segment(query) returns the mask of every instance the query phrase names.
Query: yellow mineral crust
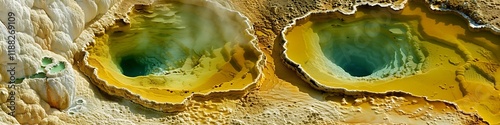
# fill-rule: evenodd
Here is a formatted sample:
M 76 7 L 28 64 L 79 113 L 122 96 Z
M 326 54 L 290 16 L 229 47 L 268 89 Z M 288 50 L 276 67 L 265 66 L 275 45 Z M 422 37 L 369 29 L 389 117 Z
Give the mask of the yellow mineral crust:
M 128 44 L 103 45 L 107 43 L 117 43 L 124 39 L 117 37 L 119 30 L 126 34 L 137 33 L 156 39 L 153 28 L 146 28 L 152 31 L 147 34 L 133 27 L 142 27 L 139 23 L 148 21 L 139 21 L 134 18 L 149 18 L 158 13 L 152 7 L 157 5 L 163 6 L 168 4 L 151 4 L 152 0 L 0 0 L 0 13 L 14 12 L 17 16 L 15 24 L 18 43 L 16 51 L 19 55 L 18 63 L 25 66 L 16 68 L 16 78 L 26 78 L 13 89 L 8 87 L 9 74 L 6 70 L 8 49 L 6 40 L 0 39 L 0 59 L 1 69 L 0 75 L 0 124 L 102 124 L 107 125 L 120 124 L 280 124 L 312 124 L 323 125 L 346 124 L 451 124 L 457 125 L 496 124 L 498 104 L 497 98 L 490 93 L 496 93 L 491 84 L 483 84 L 493 79 L 498 80 L 497 64 L 482 60 L 466 65 L 455 74 L 464 74 L 463 86 L 466 96 L 456 101 L 437 100 L 406 92 L 394 92 L 380 93 L 353 91 L 341 92 L 326 92 L 314 88 L 300 77 L 281 60 L 283 47 L 279 44 L 281 31 L 294 19 L 305 15 L 309 12 L 315 12 L 329 10 L 337 10 L 343 13 L 363 12 L 359 5 L 390 7 L 397 10 L 403 8 L 407 0 L 227 0 L 208 0 L 209 2 L 185 1 L 204 10 L 208 7 L 215 7 L 225 16 L 240 16 L 237 14 L 227 14 L 227 10 L 218 8 L 220 5 L 232 10 L 237 11 L 249 19 L 251 33 L 258 37 L 258 42 L 254 41 L 266 57 L 262 62 L 262 75 L 256 84 L 250 84 L 244 89 L 238 90 L 211 92 L 207 95 L 195 93 L 187 97 L 183 104 L 162 103 L 147 99 L 132 91 L 107 84 L 104 78 L 96 74 L 100 68 L 92 67 L 84 58 L 90 58 L 90 54 L 86 50 L 92 48 L 110 56 L 107 64 L 100 62 L 105 66 L 112 66 L 110 71 L 120 71 L 124 68 L 120 62 L 134 63 L 134 58 L 125 58 L 134 52 L 140 52 L 129 46 L 142 45 L 132 41 L 138 37 L 131 35 Z M 442 10 L 446 8 L 464 13 L 481 25 L 500 26 L 498 15 L 500 8 L 498 0 L 412 0 L 416 1 L 426 1 L 435 9 Z M 0 18 L 0 38 L 4 38 L 8 36 L 8 18 Z M 443 65 L 462 65 L 463 59 L 454 57 L 448 59 L 443 57 Z M 470 51 L 472 54 L 487 55 L 492 51 L 486 48 L 478 51 Z M 172 20 L 163 17 L 155 20 L 153 27 Z M 127 75 L 141 77 L 158 75 L 155 70 L 151 75 L 127 73 Z M 404 28 L 388 29 L 392 33 L 402 33 Z M 149 108 L 166 111 L 186 110 L 180 112 L 171 113 L 159 112 Z M 65 109 L 55 105 L 66 103 L 70 102 L 69 108 Z M 6 113 L 13 111 L 8 106 L 16 106 L 14 117 Z M 149 89 L 135 89 L 144 93 L 158 91 Z M 442 84 L 442 89 L 458 88 Z M 209 52 L 221 51 L 216 48 L 205 49 Z M 427 72 L 424 59 L 423 69 L 415 71 Z M 461 19 L 457 19 L 459 25 L 467 23 Z M 153 40 L 151 45 L 159 45 L 160 42 Z M 415 77 L 415 75 L 404 76 L 400 79 Z M 206 53 L 197 51 L 199 55 L 212 55 Z M 236 51 L 230 51 L 225 55 L 239 53 Z M 229 50 L 239 48 L 235 46 L 228 46 Z M 9 95 L 10 90 L 17 93 L 13 96 Z M 152 50 L 158 50 L 153 46 L 146 46 Z M 15 98 L 15 105 L 8 98 Z M 121 49 L 126 55 L 119 55 Z M 212 1 L 218 6 L 210 6 Z M 199 22 L 207 23 L 202 20 L 192 20 Z M 195 56 L 194 61 L 202 58 Z M 140 4 L 130 11 L 135 4 Z M 187 60 L 180 59 L 181 64 Z M 195 72 L 210 74 L 212 72 Z M 423 53 L 426 58 L 430 54 Z M 249 52 L 244 48 L 245 55 Z M 144 61 L 140 57 L 138 62 Z M 435 14 L 439 17 L 444 15 Z
M 500 51 L 500 37 L 489 31 L 472 29 L 468 26 L 468 22 L 458 15 L 443 15 L 429 9 L 421 3 L 411 2 L 403 9 L 398 11 L 377 7 L 361 7 L 352 15 L 345 15 L 335 11 L 313 12 L 298 18 L 282 32 L 284 52 L 283 58 L 287 66 L 295 70 L 300 77 L 317 89 L 333 92 L 344 92 L 353 94 L 360 92 L 384 93 L 389 92 L 406 92 L 418 96 L 422 96 L 432 100 L 442 100 L 455 103 L 463 110 L 467 112 L 476 112 L 490 123 L 499 123 L 500 107 L 499 79 Z M 358 68 L 373 69 L 360 74 L 359 69 L 354 69 L 354 74 L 349 72 L 350 68 Z
M 158 1 L 150 5 L 137 5 L 129 15 L 130 24 L 118 25 L 108 31 L 102 37 L 97 37 L 95 43 L 87 47 L 84 60 L 85 64 L 81 69 L 85 74 L 89 76 L 100 89 L 112 95 L 116 95 L 129 99 L 146 107 L 168 112 L 184 110 L 185 101 L 194 95 L 205 98 L 209 98 L 211 93 L 246 93 L 247 89 L 255 87 L 256 80 L 261 77 L 260 68 L 263 57 L 260 51 L 256 49 L 254 36 L 250 34 L 251 30 L 247 20 L 241 14 L 225 9 L 215 4 L 205 1 L 189 1 L 175 2 Z

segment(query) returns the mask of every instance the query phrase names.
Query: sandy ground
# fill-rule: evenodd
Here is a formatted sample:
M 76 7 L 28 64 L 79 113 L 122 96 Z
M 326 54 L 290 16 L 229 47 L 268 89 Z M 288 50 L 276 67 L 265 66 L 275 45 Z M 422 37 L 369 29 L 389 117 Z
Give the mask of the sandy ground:
M 46 108 L 47 104 L 37 103 L 41 100 L 33 95 L 33 90 L 21 88 L 20 93 L 32 93 L 25 95 L 24 103 L 20 103 L 25 109 L 28 115 L 13 117 L 6 115 L 6 103 L 2 105 L 0 124 L 36 123 L 47 124 L 361 124 L 365 123 L 380 124 L 404 123 L 409 124 L 485 124 L 484 120 L 477 114 L 463 112 L 456 105 L 442 101 L 430 101 L 424 98 L 400 93 L 374 94 L 363 92 L 347 95 L 343 93 L 329 93 L 316 90 L 297 76 L 294 71 L 286 67 L 281 61 L 279 43 L 276 39 L 283 28 L 294 18 L 301 16 L 310 11 L 338 8 L 342 11 L 348 12 L 354 9 L 352 1 L 342 0 L 293 1 L 279 0 L 248 0 L 244 1 L 238 0 L 217 0 L 216 2 L 230 9 L 239 11 L 249 18 L 254 27 L 255 33 L 258 37 L 260 49 L 264 52 L 267 57 L 263 72 L 265 77 L 257 83 L 257 87 L 242 96 L 224 96 L 207 99 L 197 99 L 189 100 L 189 104 L 184 111 L 173 113 L 164 113 L 145 108 L 128 100 L 116 96 L 112 96 L 100 90 L 82 73 L 77 70 L 79 61 L 74 61 L 76 93 L 77 104 L 68 110 L 60 111 L 53 108 Z M 500 20 L 498 16 L 500 12 L 500 2 L 492 0 L 469 0 L 469 4 L 464 5 L 457 0 L 446 4 L 469 15 L 480 24 L 489 24 L 496 27 L 500 27 Z M 88 23 L 85 33 L 103 34 L 105 27 L 111 27 L 114 18 L 125 18 L 126 13 L 131 5 L 137 3 L 148 3 L 144 1 L 128 1 L 116 4 L 105 14 Z M 89 42 L 77 43 L 78 47 L 83 46 Z M 27 120 L 36 117 L 41 121 Z M 390 3 L 392 1 L 382 1 Z M 476 9 L 478 5 L 481 9 Z

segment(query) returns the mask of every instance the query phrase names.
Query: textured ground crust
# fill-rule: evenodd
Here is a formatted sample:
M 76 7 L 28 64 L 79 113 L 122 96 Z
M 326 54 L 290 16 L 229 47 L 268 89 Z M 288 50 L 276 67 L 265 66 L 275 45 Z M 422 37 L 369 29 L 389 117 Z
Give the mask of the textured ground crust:
M 7 106 L 8 90 L 5 83 L 7 77 L 2 70 L 0 89 L 0 124 L 118 124 L 265 124 L 354 124 L 358 123 L 387 124 L 397 123 L 426 124 L 487 124 L 483 117 L 473 112 L 465 112 L 457 106 L 449 102 L 439 101 L 429 101 L 428 99 L 403 93 L 396 93 L 376 94 L 364 92 L 347 93 L 318 91 L 303 80 L 292 70 L 286 67 L 281 60 L 281 54 L 280 42 L 278 34 L 294 19 L 312 11 L 335 9 L 346 13 L 354 12 L 357 4 L 366 2 L 355 2 L 348 0 L 296 0 L 292 1 L 282 0 L 215 0 L 214 2 L 233 10 L 239 11 L 249 19 L 253 25 L 254 31 L 258 38 L 260 48 L 266 56 L 263 72 L 264 76 L 257 84 L 241 94 L 232 94 L 216 93 L 208 98 L 203 96 L 187 100 L 187 105 L 183 112 L 169 113 L 159 112 L 142 106 L 125 99 L 107 94 L 96 87 L 88 77 L 78 70 L 82 62 L 78 60 L 82 58 L 81 48 L 92 42 L 95 35 L 102 35 L 116 23 L 127 18 L 127 13 L 132 5 L 140 3 L 146 4 L 151 2 L 146 0 L 126 1 L 112 1 L 109 10 L 102 14 L 96 14 L 86 17 L 84 12 L 75 1 L 69 1 L 56 7 L 79 8 L 70 10 L 80 16 L 69 16 L 78 19 L 77 23 L 85 25 L 69 25 L 77 31 L 54 31 L 54 35 L 63 32 L 69 35 L 65 37 L 53 36 L 40 33 L 26 33 L 20 37 L 30 38 L 29 35 L 35 36 L 33 42 L 26 42 L 26 45 L 32 45 L 38 47 L 44 53 L 38 52 L 44 55 L 51 55 L 74 65 L 75 99 L 72 106 L 68 109 L 61 111 L 51 106 L 41 98 L 30 86 L 27 81 L 20 84 L 16 92 L 21 93 L 16 95 L 16 109 L 18 113 L 14 118 L 5 113 L 10 111 Z M 488 24 L 494 27 L 500 27 L 499 19 L 500 1 L 492 0 L 469 0 L 468 5 L 458 1 L 441 4 L 436 1 L 434 5 L 447 5 L 452 9 L 461 11 L 468 15 L 478 24 Z M 57 19 L 46 16 L 49 11 L 40 3 L 36 1 L 37 6 L 27 3 L 18 5 L 23 7 L 30 13 L 35 13 L 44 16 L 33 16 L 32 23 L 41 25 L 35 29 L 52 33 L 52 27 L 60 24 Z M 70 50 L 59 50 L 55 45 L 53 49 L 48 42 L 54 39 L 59 40 L 67 38 L 74 41 Z M 405 2 L 394 0 L 381 0 L 369 3 L 381 2 L 385 4 Z M 498 119 L 498 114 L 491 114 L 490 118 Z M 36 57 L 30 60 L 42 59 L 39 53 Z M 50 24 L 49 28 L 44 28 L 42 24 Z M 0 0 L 1 6 L 8 0 Z M 489 124 L 498 124 L 498 120 Z M 18 22 L 22 24 L 28 22 Z

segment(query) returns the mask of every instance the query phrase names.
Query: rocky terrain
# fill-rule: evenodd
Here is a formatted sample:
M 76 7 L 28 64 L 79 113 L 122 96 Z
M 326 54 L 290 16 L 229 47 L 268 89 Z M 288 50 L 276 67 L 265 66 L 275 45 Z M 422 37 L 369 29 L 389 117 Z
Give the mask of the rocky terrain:
M 78 0 L 48 1 L 28 0 L 22 1 L 0 0 L 1 23 L 0 28 L 0 63 L 2 67 L 0 73 L 0 124 L 356 124 L 360 123 L 389 124 L 498 124 L 499 112 L 492 111 L 488 116 L 482 116 L 475 112 L 464 111 L 456 103 L 442 100 L 431 100 L 427 98 L 400 92 L 379 93 L 363 92 L 327 92 L 318 90 L 312 87 L 282 62 L 279 36 L 282 30 L 296 18 L 301 17 L 310 12 L 318 11 L 335 10 L 347 14 L 353 14 L 359 6 L 383 6 L 398 10 L 409 4 L 407 0 L 280 0 L 209 0 L 210 3 L 219 4 L 227 9 L 239 12 L 251 22 L 253 33 L 257 38 L 257 45 L 266 58 L 263 64 L 263 77 L 252 86 L 237 94 L 224 94 L 194 98 L 186 101 L 183 111 L 166 113 L 147 108 L 115 94 L 108 94 L 115 91 L 103 91 L 94 84 L 92 79 L 81 71 L 84 48 L 94 43 L 96 37 L 101 36 L 114 27 L 128 24 L 128 14 L 135 4 L 147 5 L 153 2 L 148 0 L 94 0 L 90 1 Z M 441 9 L 435 14 L 453 14 L 470 18 L 471 30 L 488 30 L 497 34 L 500 26 L 500 1 L 490 0 L 413 0 L 419 2 L 424 2 L 434 9 Z M 16 43 L 10 44 L 7 39 L 14 28 L 16 33 Z M 15 12 L 15 25 L 9 18 L 9 12 Z M 13 89 L 9 87 L 12 75 L 17 86 Z M 58 64 L 63 65 L 60 71 L 51 72 Z M 13 75 L 7 70 L 16 67 L 16 73 Z M 11 52 L 15 54 L 16 59 L 10 60 Z M 50 58 L 50 63 L 45 64 L 45 57 Z M 10 50 L 9 45 L 15 46 Z M 8 114 L 15 111 L 13 116 Z M 445 12 L 451 10 L 457 12 Z M 15 94 L 9 93 L 15 90 Z

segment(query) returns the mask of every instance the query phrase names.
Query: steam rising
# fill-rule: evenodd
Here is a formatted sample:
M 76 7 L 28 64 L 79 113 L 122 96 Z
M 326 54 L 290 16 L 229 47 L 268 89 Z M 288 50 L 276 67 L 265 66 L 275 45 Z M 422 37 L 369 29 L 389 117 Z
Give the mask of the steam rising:
M 97 80 L 103 89 L 109 93 L 127 98 L 144 106 L 163 111 L 177 111 L 182 109 L 178 106 L 193 95 L 206 95 L 213 92 L 241 91 L 255 84 L 256 79 L 260 77 L 260 68 L 258 64 L 262 59 L 262 53 L 254 46 L 255 38 L 248 31 L 251 27 L 247 24 L 247 20 L 241 15 L 205 1 L 184 1 L 180 3 L 169 1 L 158 1 L 150 6 L 136 5 L 129 15 L 130 24 L 120 25 L 114 27 L 101 37 L 96 37 L 96 43 L 86 48 L 89 53 L 86 68 L 98 69 L 96 72 L 84 72 Z M 127 96 L 115 91 L 125 91 L 138 96 Z M 174 103 L 177 107 L 169 105 Z
M 312 27 L 319 37 L 319 43 L 324 56 L 331 61 L 326 61 L 328 67 L 339 77 L 345 79 L 359 79 L 359 77 L 365 77 L 361 79 L 377 79 L 388 78 L 396 76 L 400 77 L 410 75 L 421 69 L 421 66 L 425 58 L 422 53 L 418 44 L 412 36 L 407 25 L 403 23 L 394 23 L 380 19 L 373 19 L 371 20 L 364 20 L 350 23 L 346 23 L 340 20 L 334 20 L 327 22 L 323 22 L 315 23 Z
M 203 56 L 212 57 L 214 49 L 222 48 L 226 44 L 233 46 L 235 42 L 244 41 L 249 36 L 244 36 L 246 28 L 241 26 L 242 24 L 235 23 L 234 18 L 222 14 L 225 12 L 217 12 L 217 9 L 211 10 L 195 5 L 176 3 L 154 5 L 150 10 L 140 10 L 134 11 L 139 14 L 132 14 L 132 25 L 130 29 L 125 31 L 118 30 L 111 34 L 110 39 L 110 50 L 116 64 L 121 64 L 121 70 L 126 74 L 134 74 L 132 76 L 155 74 L 159 75 L 164 74 L 168 71 L 182 67 L 186 64 L 194 64 L 189 67 L 194 67 Z M 134 67 L 131 71 L 126 71 L 126 65 L 136 65 L 143 68 Z M 125 73 L 127 72 L 142 72 L 140 73 Z

